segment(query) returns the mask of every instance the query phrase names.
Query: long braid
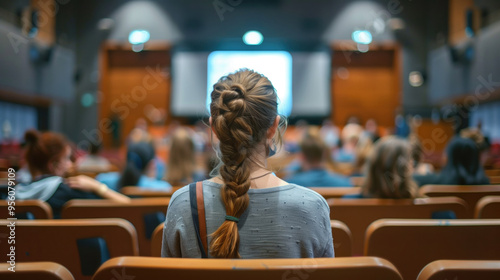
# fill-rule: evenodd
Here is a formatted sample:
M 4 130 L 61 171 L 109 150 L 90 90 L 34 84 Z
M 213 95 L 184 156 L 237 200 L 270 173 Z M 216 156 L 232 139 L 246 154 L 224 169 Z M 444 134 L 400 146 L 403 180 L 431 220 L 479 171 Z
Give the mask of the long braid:
M 249 159 L 257 144 L 262 142 L 267 130 L 273 122 L 277 114 L 276 94 L 269 80 L 256 72 L 245 70 L 241 70 L 221 79 L 214 87 L 211 106 L 212 126 L 220 142 L 221 159 L 223 164 L 219 171 L 224 183 L 221 192 L 222 201 L 225 207 L 227 215 L 239 218 L 247 208 L 249 203 L 249 197 L 247 193 L 250 186 L 251 159 Z M 226 220 L 211 236 L 210 251 L 211 255 L 217 258 L 239 258 L 239 234 L 236 222 Z

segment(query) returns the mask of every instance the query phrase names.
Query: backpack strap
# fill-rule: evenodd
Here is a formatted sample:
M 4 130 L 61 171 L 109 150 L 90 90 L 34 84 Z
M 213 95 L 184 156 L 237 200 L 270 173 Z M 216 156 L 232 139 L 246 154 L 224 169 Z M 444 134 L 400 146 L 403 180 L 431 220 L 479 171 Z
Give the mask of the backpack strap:
M 203 184 L 200 180 L 200 182 L 189 184 L 190 202 L 193 222 L 195 229 L 197 237 L 198 244 L 201 252 L 202 258 L 208 258 L 207 232 L 206 223 L 204 202 L 203 193 Z

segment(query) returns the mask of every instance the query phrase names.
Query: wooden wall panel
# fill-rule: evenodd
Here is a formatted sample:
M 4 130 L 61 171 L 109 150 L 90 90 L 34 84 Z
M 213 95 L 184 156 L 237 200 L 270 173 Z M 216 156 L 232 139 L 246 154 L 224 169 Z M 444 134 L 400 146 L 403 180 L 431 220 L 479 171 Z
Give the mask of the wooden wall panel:
M 121 125 L 120 139 L 123 144 L 130 132 L 135 126 L 137 119 L 143 118 L 150 126 L 152 122 L 148 113 L 154 108 L 168 112 L 170 105 L 170 77 L 169 73 L 170 61 L 170 54 L 168 48 L 151 50 L 136 53 L 131 50 L 109 45 L 105 45 L 102 50 L 103 54 L 101 60 L 102 77 L 101 82 L 101 96 L 99 108 L 99 122 L 98 129 L 104 123 L 116 116 L 120 119 Z M 109 148 L 112 144 L 112 134 L 101 129 L 103 136 L 103 145 Z
M 344 125 L 349 117 L 353 116 L 357 116 L 363 123 L 372 118 L 376 120 L 381 127 L 393 127 L 396 109 L 400 106 L 401 92 L 400 80 L 399 49 L 395 44 L 394 46 L 384 46 L 383 48 L 371 47 L 369 53 L 363 53 L 342 49 L 335 51 L 335 45 L 332 63 L 332 118 L 335 124 L 340 126 Z
M 449 0 L 449 41 L 451 45 L 455 45 L 467 38 L 465 30 L 466 28 L 466 13 L 468 9 L 472 9 L 474 18 L 473 23 L 473 28 L 475 32 L 479 31 L 480 23 L 480 13 L 478 9 L 474 7 L 474 0 Z
M 31 0 L 30 7 L 38 12 L 38 31 L 35 39 L 46 45 L 51 45 L 55 44 L 56 35 L 55 32 L 55 26 L 56 14 L 60 8 L 57 3 L 53 0 Z M 29 17 L 25 20 L 29 21 Z

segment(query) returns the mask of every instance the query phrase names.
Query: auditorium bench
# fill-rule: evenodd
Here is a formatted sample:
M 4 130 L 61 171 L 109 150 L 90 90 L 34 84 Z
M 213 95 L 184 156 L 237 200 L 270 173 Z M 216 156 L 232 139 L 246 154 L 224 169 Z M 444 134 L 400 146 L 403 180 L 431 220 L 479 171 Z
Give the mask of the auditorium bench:
M 75 279 L 71 273 L 63 266 L 59 264 L 52 262 L 16 262 L 15 267 L 15 272 L 9 271 L 8 269 L 11 265 L 2 263 L 0 265 L 0 279 L 21 280 L 73 280 Z
M 402 219 L 382 219 L 372 223 L 366 231 L 365 255 L 380 257 L 388 260 L 396 266 L 404 279 L 416 279 L 419 272 L 423 267 L 433 261 L 445 259 L 458 260 L 500 260 L 500 220 L 479 220 L 475 219 L 457 220 L 436 220 L 424 219 L 420 220 Z
M 151 237 L 153 232 L 157 225 L 165 221 L 165 214 L 167 210 L 170 198 L 139 198 L 133 199 L 127 204 L 113 201 L 99 199 L 95 200 L 84 199 L 80 200 L 72 200 L 66 203 L 62 209 L 61 218 L 66 219 L 95 218 L 122 218 L 132 223 L 136 229 L 139 242 L 139 251 L 141 256 L 151 256 Z
M 330 219 L 344 222 L 350 230 L 352 234 L 352 248 L 354 256 L 358 256 L 363 254 L 363 244 L 366 229 L 373 221 L 384 218 L 417 218 L 426 219 L 433 218 L 446 211 L 453 211 L 457 218 L 465 218 L 467 213 L 467 207 L 464 201 L 458 198 L 452 197 L 442 197 L 440 198 L 397 199 L 331 199 L 327 200 L 330 207 Z
M 481 198 L 478 202 L 476 206 L 474 218 L 484 219 L 500 219 L 500 196 L 488 196 Z
M 490 170 L 486 169 L 488 170 L 484 170 L 486 175 L 489 176 L 500 176 L 500 169 L 488 169 Z
M 486 261 L 464 260 L 437 260 L 425 266 L 418 276 L 417 280 L 440 280 L 447 279 L 452 280 L 456 279 L 458 280 L 471 279 L 492 280 L 496 280 L 500 279 L 500 261 Z
M 462 199 L 466 202 L 469 207 L 469 212 L 467 218 L 473 218 L 475 208 L 477 203 L 482 197 L 487 196 L 496 195 L 500 195 L 500 185 L 424 185 L 419 191 L 421 195 L 432 197 L 454 196 L 458 197 Z
M 170 258 L 136 257 L 123 257 L 110 260 L 103 264 L 96 273 L 93 280 L 110 280 L 118 273 L 124 279 L 145 280 L 165 278 L 183 280 L 191 279 L 220 280 L 291 279 L 321 280 L 328 279 L 348 279 L 353 280 L 364 279 L 402 280 L 401 276 L 393 265 L 384 259 L 369 257 L 299 259 L 192 259 Z
M 500 184 L 500 176 L 489 176 L 490 184 Z
M 80 219 L 76 220 L 15 220 L 15 262 L 33 262 L 46 261 L 58 263 L 67 268 L 73 275 L 77 279 L 90 280 L 92 276 L 100 265 L 109 258 L 124 256 L 138 256 L 137 234 L 132 224 L 122 219 Z M 12 222 L 8 220 L 0 220 L 0 234 L 5 236 L 12 235 L 8 226 Z M 10 259 L 6 252 L 0 255 L 0 263 L 4 263 Z
M 13 213 L 15 213 L 15 217 L 19 219 L 53 219 L 53 214 L 52 209 L 49 204 L 41 200 L 15 200 L 15 203 Z M 0 200 L 0 219 L 14 218 L 14 216 L 9 215 L 8 206 L 9 208 L 8 201 Z

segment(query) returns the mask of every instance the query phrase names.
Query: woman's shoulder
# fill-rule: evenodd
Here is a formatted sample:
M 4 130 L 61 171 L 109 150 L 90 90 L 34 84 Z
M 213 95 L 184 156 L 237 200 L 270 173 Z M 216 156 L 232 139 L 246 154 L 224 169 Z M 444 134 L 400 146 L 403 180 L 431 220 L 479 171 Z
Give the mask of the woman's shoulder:
M 182 187 L 173 193 L 170 200 L 169 204 L 169 208 L 170 210 L 171 206 L 176 206 L 180 201 L 187 202 L 185 201 L 189 202 L 189 185 L 185 185 L 187 186 Z M 190 205 L 188 202 L 187 207 L 190 207 Z
M 301 203 L 305 201 L 311 201 L 316 202 L 329 209 L 328 203 L 326 201 L 322 195 L 321 195 L 317 192 L 309 188 L 294 184 L 288 184 L 293 187 L 288 190 L 293 194 L 293 197 L 297 199 L 297 201 Z

